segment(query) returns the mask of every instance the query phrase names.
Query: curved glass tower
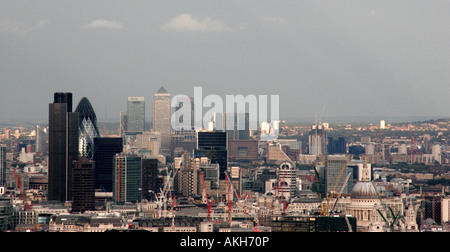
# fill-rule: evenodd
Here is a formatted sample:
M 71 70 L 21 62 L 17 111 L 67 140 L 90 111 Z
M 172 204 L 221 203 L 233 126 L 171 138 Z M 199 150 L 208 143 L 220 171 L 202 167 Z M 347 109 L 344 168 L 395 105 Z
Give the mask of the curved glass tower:
M 79 114 L 79 156 L 91 159 L 93 158 L 94 142 L 94 138 L 98 137 L 100 136 L 99 131 L 97 127 L 97 120 L 96 115 L 89 101 L 86 97 L 83 97 L 77 106 L 76 110 Z

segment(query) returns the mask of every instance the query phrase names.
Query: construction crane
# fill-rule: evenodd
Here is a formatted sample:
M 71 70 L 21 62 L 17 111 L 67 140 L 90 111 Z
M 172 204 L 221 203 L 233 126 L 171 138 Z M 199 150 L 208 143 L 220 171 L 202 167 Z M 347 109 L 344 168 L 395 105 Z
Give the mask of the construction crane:
M 232 207 L 230 198 L 231 196 L 228 190 L 231 187 L 235 194 L 238 199 L 242 199 L 239 195 L 233 184 L 228 181 L 232 180 L 230 179 L 228 173 L 225 173 L 226 177 L 227 185 L 228 202 L 229 220 L 231 225 L 231 211 Z M 254 225 L 253 221 L 251 218 L 250 214 L 248 213 L 246 208 L 247 204 L 246 205 L 248 197 L 247 192 L 245 196 L 244 212 L 252 225 L 253 232 L 260 232 L 258 228 Z
M 400 213 L 400 209 L 397 214 L 394 214 L 394 212 L 392 208 L 384 203 L 374 183 L 372 182 L 373 187 L 374 187 L 381 205 L 384 209 L 386 216 L 379 210 L 381 209 L 376 209 L 376 210 L 380 215 L 385 222 L 387 226 L 391 232 L 394 231 L 394 227 L 399 224 L 398 223 L 401 219 L 404 223 L 405 219 L 404 216 Z
M 230 183 L 228 175 L 226 174 L 227 193 L 227 197 L 226 195 L 228 206 L 228 221 L 230 224 L 231 225 L 232 218 L 231 214 L 232 210 L 232 201 L 230 191 Z
M 346 167 L 346 164 L 344 164 L 341 169 L 339 173 L 338 177 L 336 181 L 332 191 L 331 192 L 330 196 L 327 198 L 327 202 L 325 207 L 322 212 L 323 215 L 327 215 L 328 213 L 327 211 L 329 204 L 330 199 L 334 196 L 336 188 L 339 182 L 341 176 L 343 172 L 345 167 Z
M 342 184 L 340 189 L 332 208 L 331 207 L 330 213 L 333 213 L 334 211 L 335 206 L 336 208 L 337 202 L 342 194 L 343 190 L 347 184 L 349 179 L 352 174 L 350 173 L 349 173 L 346 178 Z
M 32 208 L 32 204 L 30 205 L 28 205 L 26 198 L 23 191 L 19 180 L 15 170 L 13 166 L 12 168 L 16 181 L 17 185 L 19 188 L 24 204 L 24 209 L 25 211 L 33 209 Z
M 202 181 L 203 188 L 202 201 L 204 203 L 206 203 L 207 207 L 207 220 L 210 221 L 211 219 L 212 205 L 212 201 L 208 199 L 207 191 L 206 188 L 205 181 L 203 173 L 200 173 Z
M 160 216 L 164 215 L 165 217 L 167 213 L 167 202 L 168 196 L 170 193 L 173 181 L 172 175 L 172 171 L 168 172 L 166 167 L 167 175 L 165 181 L 163 178 L 163 187 L 161 188 L 159 193 L 155 193 L 156 200 L 159 211 Z

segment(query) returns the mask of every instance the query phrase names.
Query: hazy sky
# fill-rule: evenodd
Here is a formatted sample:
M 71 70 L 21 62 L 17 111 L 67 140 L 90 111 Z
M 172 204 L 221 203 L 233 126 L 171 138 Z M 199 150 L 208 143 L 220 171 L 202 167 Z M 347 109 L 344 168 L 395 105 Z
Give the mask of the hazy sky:
M 100 121 L 106 117 L 119 119 L 119 112 L 126 109 L 127 96 L 144 96 L 146 100 L 147 120 L 151 118 L 151 101 L 155 92 L 163 85 L 172 95 L 180 94 L 193 95 L 193 86 L 202 86 L 204 94 L 280 95 L 281 117 L 313 117 L 317 114 L 332 117 L 353 115 L 397 116 L 414 115 L 449 116 L 450 70 L 450 1 L 438 0 L 372 0 L 315 0 L 303 1 L 235 0 L 181 1 L 126 0 L 80 0 L 76 1 L 56 0 L 1 0 L 0 5 L 0 118 L 19 118 L 48 119 L 48 104 L 52 102 L 54 92 L 73 92 L 75 108 L 82 97 L 88 97 Z

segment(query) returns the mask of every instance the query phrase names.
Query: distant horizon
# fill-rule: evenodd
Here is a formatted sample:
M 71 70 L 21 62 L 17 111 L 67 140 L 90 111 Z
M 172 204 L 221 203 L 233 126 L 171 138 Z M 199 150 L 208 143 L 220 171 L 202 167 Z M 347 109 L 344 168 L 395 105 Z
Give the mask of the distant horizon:
M 355 116 L 336 116 L 328 117 L 328 120 L 324 119 L 320 120 L 318 118 L 318 122 L 338 124 L 343 123 L 370 123 L 377 124 L 382 120 L 386 120 L 386 124 L 399 123 L 408 123 L 425 121 L 432 120 L 450 119 L 450 116 L 383 116 L 375 116 L 357 115 Z M 16 123 L 31 123 L 48 124 L 48 118 L 24 118 L 16 117 L 14 118 L 0 118 L 0 125 L 7 122 Z M 299 123 L 306 124 L 308 123 L 313 124 L 316 122 L 316 118 L 312 117 L 287 117 L 285 118 L 281 118 L 280 121 L 291 124 Z M 120 123 L 120 118 L 102 118 L 97 115 L 97 123 Z M 151 120 L 146 120 L 146 125 L 151 124 Z

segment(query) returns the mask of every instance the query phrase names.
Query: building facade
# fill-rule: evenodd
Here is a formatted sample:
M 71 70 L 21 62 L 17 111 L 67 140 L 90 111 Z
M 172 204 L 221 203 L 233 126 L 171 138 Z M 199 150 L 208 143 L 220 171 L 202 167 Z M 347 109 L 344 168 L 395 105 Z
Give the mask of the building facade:
M 72 212 L 83 212 L 91 210 L 95 210 L 95 162 L 88 158 L 84 157 L 73 162 L 73 173 L 72 208 Z
M 84 96 L 79 103 L 75 111 L 79 113 L 79 157 L 84 157 L 89 159 L 93 159 L 94 142 L 94 138 L 101 137 L 97 125 L 97 118 L 91 104 L 88 99 Z
M 72 176 L 71 172 L 72 168 L 72 162 L 78 158 L 79 113 L 72 112 L 72 93 L 54 93 L 54 103 L 49 104 L 49 146 L 48 169 L 48 200 L 66 201 L 71 200 L 71 180 Z
M 119 203 L 131 202 L 133 203 L 140 202 L 142 198 L 142 158 L 136 154 L 128 153 L 120 153 L 115 155 L 114 159 L 113 180 L 113 194 L 114 202 Z
M 218 163 L 220 168 L 220 174 L 219 176 L 221 180 L 225 179 L 225 172 L 227 169 L 228 152 L 227 145 L 227 133 L 222 131 L 198 131 L 197 134 L 197 146 L 194 152 L 194 157 L 208 157 L 211 161 L 211 163 Z
M 127 106 L 127 110 L 126 117 L 127 127 L 126 131 L 129 133 L 140 133 L 145 131 L 145 98 L 143 97 L 128 97 Z
M 113 174 L 113 159 L 115 155 L 123 151 L 123 143 L 122 138 L 106 137 L 99 138 L 94 138 L 94 156 L 93 160 L 95 161 L 95 189 L 101 189 L 108 192 L 112 192 Z
M 161 87 L 155 94 L 153 98 L 153 106 L 152 123 L 152 127 L 153 131 L 161 133 L 161 146 L 163 153 L 170 151 L 170 137 L 172 133 L 171 116 L 172 116 L 171 111 L 171 96 L 164 87 Z

